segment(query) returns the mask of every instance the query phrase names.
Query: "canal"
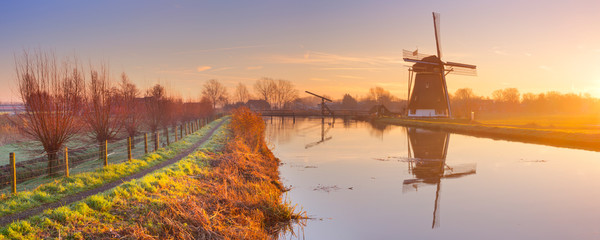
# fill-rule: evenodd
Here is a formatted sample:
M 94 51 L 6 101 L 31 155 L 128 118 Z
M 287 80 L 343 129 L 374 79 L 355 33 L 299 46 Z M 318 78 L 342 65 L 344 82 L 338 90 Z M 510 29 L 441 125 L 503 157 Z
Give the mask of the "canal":
M 268 138 L 275 154 L 281 160 L 280 173 L 284 185 L 291 188 L 286 197 L 290 202 L 306 212 L 310 218 L 304 226 L 294 225 L 294 233 L 286 232 L 280 239 L 541 239 L 600 239 L 600 153 L 595 152 L 483 138 L 389 125 L 376 125 L 366 122 L 339 119 L 301 118 L 265 118 Z

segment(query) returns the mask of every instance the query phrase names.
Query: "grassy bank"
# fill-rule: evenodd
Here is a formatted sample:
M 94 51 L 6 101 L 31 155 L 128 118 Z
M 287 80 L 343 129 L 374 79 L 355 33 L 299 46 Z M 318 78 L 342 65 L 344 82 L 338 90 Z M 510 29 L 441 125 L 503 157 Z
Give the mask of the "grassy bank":
M 265 239 L 269 238 L 285 227 L 291 219 L 300 218 L 289 205 L 282 203 L 281 195 L 284 190 L 278 179 L 278 161 L 264 143 L 264 123 L 260 117 L 245 110 L 240 110 L 233 115 L 228 129 L 221 128 L 206 145 L 178 162 L 148 175 L 140 179 L 127 182 L 109 191 L 89 197 L 80 202 L 48 211 L 24 221 L 15 222 L 0 230 L 4 237 L 17 238 L 124 239 Z
M 114 181 L 120 178 L 151 167 L 157 164 L 173 157 L 197 143 L 213 126 L 218 125 L 221 120 L 217 120 L 198 131 L 185 137 L 185 138 L 155 152 L 144 155 L 142 159 L 132 159 L 132 161 L 118 164 L 110 164 L 106 167 L 90 172 L 75 174 L 68 178 L 59 178 L 50 183 L 43 184 L 31 191 L 23 191 L 19 192 L 15 195 L 7 194 L 0 195 L 0 216 L 11 214 L 35 207 L 43 204 L 56 201 L 66 196 L 101 186 L 106 183 Z
M 596 151 L 600 151 L 600 134 L 594 133 L 584 133 L 576 131 L 569 131 L 565 130 L 536 128 L 524 126 L 515 126 L 491 125 L 479 123 L 471 123 L 467 121 L 439 120 L 388 118 L 382 118 L 375 120 L 381 123 L 393 124 L 398 125 L 425 128 L 436 130 L 440 130 L 474 136 L 515 141 L 548 145 L 562 147 L 575 148 Z

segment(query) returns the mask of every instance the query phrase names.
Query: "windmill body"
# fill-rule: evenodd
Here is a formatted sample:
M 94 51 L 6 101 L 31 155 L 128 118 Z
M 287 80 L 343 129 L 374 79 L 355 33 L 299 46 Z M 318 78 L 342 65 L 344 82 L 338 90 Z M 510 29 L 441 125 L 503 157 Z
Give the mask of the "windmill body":
M 469 75 L 476 75 L 476 66 L 472 65 L 452 62 L 445 62 L 441 60 L 442 52 L 441 54 L 439 27 L 439 13 L 433 13 L 434 26 L 437 52 L 437 56 L 433 55 L 421 54 L 416 51 L 403 50 L 404 61 L 414 63 L 409 70 L 408 103 L 407 115 L 410 117 L 425 117 L 430 118 L 451 117 L 451 110 L 446 82 L 446 75 L 450 73 Z

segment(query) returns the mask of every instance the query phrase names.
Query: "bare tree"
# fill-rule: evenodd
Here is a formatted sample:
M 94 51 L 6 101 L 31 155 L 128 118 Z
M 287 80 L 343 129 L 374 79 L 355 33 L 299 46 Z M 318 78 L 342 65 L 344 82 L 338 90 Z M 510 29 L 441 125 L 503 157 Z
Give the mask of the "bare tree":
M 370 88 L 367 97 L 367 99 L 375 102 L 379 104 L 388 105 L 389 105 L 394 98 L 392 94 L 388 91 L 381 87 L 377 87 L 373 88 Z
M 255 84 L 254 88 L 258 96 L 272 105 L 273 103 L 273 99 L 275 94 L 276 88 L 277 87 L 274 79 L 263 77 L 265 78 L 258 79 Z
M 275 104 L 277 108 L 282 109 L 284 108 L 286 103 L 290 102 L 298 98 L 298 92 L 295 88 L 292 82 L 291 82 L 287 80 L 280 79 L 275 82 L 275 88 L 273 96 L 273 101 Z
M 21 58 L 15 57 L 17 81 L 20 97 L 25 106 L 25 113 L 17 115 L 23 123 L 19 125 L 23 133 L 41 143 L 48 158 L 48 174 L 53 175 L 57 172 L 58 162 L 57 153 L 69 139 L 73 137 L 81 128 L 77 117 L 81 111 L 85 88 L 85 82 L 81 67 L 75 61 L 71 62 L 67 59 L 59 65 L 54 54 L 36 50 L 31 54 L 25 50 Z
M 202 92 L 203 95 L 210 99 L 213 105 L 213 108 L 216 108 L 217 104 L 223 102 L 224 99 L 225 101 L 227 96 L 227 92 L 226 88 L 217 80 L 215 79 L 211 79 L 206 83 L 204 84 Z
M 520 102 L 520 94 L 517 88 L 507 88 L 506 89 L 502 89 L 496 90 L 492 92 L 492 96 L 496 104 L 498 104 L 502 110 L 507 111 L 515 111 L 518 106 Z
M 104 154 L 105 147 L 103 147 L 106 141 L 114 139 L 121 129 L 123 125 L 123 115 L 121 111 L 122 110 L 118 104 L 118 96 L 117 90 L 112 88 L 109 76 L 109 72 L 108 68 L 105 64 L 101 64 L 98 71 L 91 67 L 90 72 L 90 82 L 88 86 L 86 100 L 86 110 L 83 115 L 86 123 L 90 127 L 91 133 L 98 143 L 100 156 L 101 158 Z
M 133 140 L 135 136 L 139 131 L 139 127 L 142 120 L 142 116 L 144 109 L 138 100 L 139 95 L 140 97 L 140 92 L 136 85 L 132 83 L 126 74 L 122 72 L 121 77 L 121 82 L 119 86 L 119 95 L 120 103 L 123 115 L 123 125 L 129 137 Z M 136 144 L 132 144 L 132 148 L 134 148 Z
M 234 95 L 235 101 L 243 103 L 246 103 L 251 97 L 251 96 L 247 88 L 243 83 L 239 82 L 237 86 L 236 87 Z
M 454 113 L 455 111 L 456 116 L 464 116 L 466 117 L 470 116 L 471 111 L 473 111 L 475 106 L 475 102 L 478 97 L 473 93 L 472 89 L 468 88 L 462 88 L 457 90 L 452 98 L 454 107 L 453 108 Z
M 166 96 L 166 91 L 164 87 L 160 84 L 156 84 L 156 85 L 146 91 L 145 97 L 146 115 L 147 124 L 151 131 L 155 134 L 161 124 L 162 116 L 160 116 L 164 113 L 165 109 L 164 103 Z

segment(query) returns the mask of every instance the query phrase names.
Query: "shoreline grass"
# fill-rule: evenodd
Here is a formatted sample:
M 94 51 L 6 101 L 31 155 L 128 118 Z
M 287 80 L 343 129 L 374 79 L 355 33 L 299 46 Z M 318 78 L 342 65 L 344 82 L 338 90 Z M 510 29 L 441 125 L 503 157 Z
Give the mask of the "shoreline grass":
M 197 132 L 184 137 L 184 139 L 174 143 L 165 148 L 161 148 L 156 152 L 149 153 L 145 155 L 140 159 L 134 159 L 130 162 L 125 162 L 118 164 L 110 164 L 106 167 L 90 172 L 86 172 L 75 174 L 68 178 L 65 177 L 59 178 L 49 183 L 43 184 L 30 191 L 23 191 L 19 192 L 15 195 L 5 194 L 0 194 L 0 216 L 9 215 L 44 204 L 57 201 L 64 197 L 101 186 L 106 183 L 113 181 L 125 176 L 144 170 L 169 159 L 188 148 L 200 140 L 215 125 L 223 120 L 216 120 L 201 129 Z
M 293 208 L 287 202 L 283 202 L 281 196 L 285 190 L 279 181 L 278 168 L 279 162 L 268 148 L 264 140 L 264 123 L 258 115 L 250 113 L 247 109 L 234 113 L 228 128 L 223 127 L 216 132 L 207 144 L 178 162 L 156 171 L 142 178 L 127 182 L 109 191 L 92 196 L 70 205 L 50 210 L 26 220 L 14 222 L 0 229 L 0 237 L 17 238 L 124 239 L 264 239 L 276 237 L 279 232 L 287 229 L 291 220 L 306 218 L 303 214 L 295 213 Z
M 540 128 L 529 128 L 525 126 L 509 126 L 489 125 L 478 123 L 472 123 L 467 120 L 463 121 L 457 121 L 445 119 L 416 119 L 394 118 L 382 118 L 374 120 L 378 122 L 396 125 L 416 127 L 447 131 L 471 136 L 482 137 L 505 140 L 539 144 L 561 147 L 572 148 L 595 151 L 600 151 L 600 134 L 569 131 Z

